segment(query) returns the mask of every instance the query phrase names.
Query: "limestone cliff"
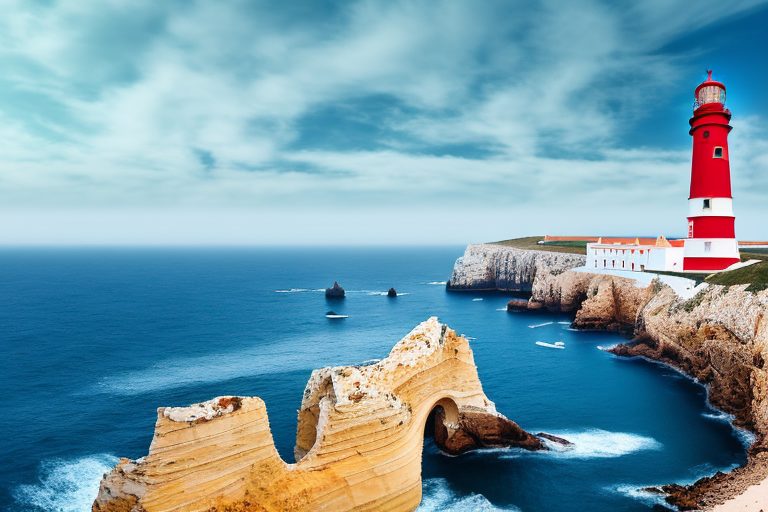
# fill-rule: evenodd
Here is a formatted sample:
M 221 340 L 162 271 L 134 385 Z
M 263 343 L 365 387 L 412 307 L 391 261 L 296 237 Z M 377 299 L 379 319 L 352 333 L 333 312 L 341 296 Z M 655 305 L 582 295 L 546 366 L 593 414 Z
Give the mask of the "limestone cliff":
M 447 287 L 452 290 L 490 290 L 530 292 L 536 280 L 549 275 L 557 275 L 569 269 L 585 264 L 585 256 L 573 254 L 525 250 L 494 244 L 475 244 L 467 247 L 463 256 L 457 259 Z
M 135 461 L 123 459 L 102 481 L 93 512 L 246 511 L 323 510 L 414 510 L 421 501 L 421 457 L 425 427 L 434 433 L 438 446 L 452 454 L 483 446 L 517 446 L 530 450 L 543 449 L 542 442 L 497 412 L 494 405 L 483 393 L 468 341 L 432 318 L 421 324 L 394 346 L 388 357 L 373 365 L 324 368 L 313 372 L 306 387 L 299 412 L 294 464 L 284 462 L 275 449 L 264 403 L 258 398 L 222 397 L 187 407 L 160 407 L 149 454 Z
M 755 434 L 748 465 L 726 474 L 721 473 L 703 479 L 688 487 L 676 485 L 664 486 L 661 490 L 668 495 L 668 501 L 682 510 L 709 509 L 768 476 L 768 326 L 768 290 L 755 293 L 746 291 L 746 285 L 726 287 L 711 284 L 689 299 L 682 298 L 671 288 L 657 280 L 644 287 L 627 278 L 576 271 L 536 278 L 528 307 L 545 307 L 551 310 L 576 311 L 573 327 L 622 331 L 634 336 L 633 342 L 616 347 L 611 351 L 620 356 L 639 356 L 662 362 L 679 369 L 707 386 L 709 400 L 715 407 L 734 415 L 734 424 Z

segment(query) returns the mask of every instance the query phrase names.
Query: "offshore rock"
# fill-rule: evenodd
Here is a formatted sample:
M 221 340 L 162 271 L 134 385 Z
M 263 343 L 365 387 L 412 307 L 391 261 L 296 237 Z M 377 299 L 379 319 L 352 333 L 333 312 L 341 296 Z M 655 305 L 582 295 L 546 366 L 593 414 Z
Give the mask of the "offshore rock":
M 573 254 L 526 250 L 493 244 L 475 244 L 467 247 L 463 256 L 456 260 L 450 280 L 446 283 L 449 290 L 482 290 L 516 291 L 531 292 L 536 280 L 548 275 L 558 275 L 569 269 L 584 265 L 586 260 L 585 256 Z
M 514 446 L 532 450 L 545 449 L 542 442 L 496 411 L 494 404 L 483 393 L 469 343 L 449 328 L 430 317 L 397 343 L 386 358 L 369 366 L 328 367 L 313 371 L 305 389 L 299 411 L 294 464 L 283 462 L 275 448 L 263 400 L 255 397 L 221 397 L 188 407 L 160 407 L 148 455 L 137 460 L 121 459 L 116 467 L 102 479 L 93 512 L 224 512 L 309 510 L 414 510 L 421 501 L 421 461 L 425 426 L 434 432 L 437 443 L 447 453 L 461 453 L 477 447 Z
M 387 297 L 388 297 L 392 298 L 397 297 L 397 292 L 394 288 L 390 288 L 387 293 Z
M 333 286 L 325 290 L 325 298 L 332 298 L 336 299 L 345 297 L 345 290 L 338 284 L 335 280 Z
M 507 311 L 525 311 L 529 310 L 529 299 L 515 298 L 508 301 L 507 306 Z

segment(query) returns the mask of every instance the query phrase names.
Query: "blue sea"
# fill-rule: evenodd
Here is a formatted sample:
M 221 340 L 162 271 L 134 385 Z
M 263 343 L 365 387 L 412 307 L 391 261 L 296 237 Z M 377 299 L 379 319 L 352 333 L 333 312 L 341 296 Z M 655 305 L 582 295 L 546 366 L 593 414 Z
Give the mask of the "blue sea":
M 671 482 L 688 482 L 745 461 L 745 437 L 730 427 L 727 417 L 707 407 L 705 389 L 670 369 L 642 360 L 622 360 L 597 348 L 623 341 L 615 334 L 571 331 L 567 314 L 505 313 L 506 295 L 493 293 L 448 293 L 443 285 L 463 247 L 437 248 L 229 249 L 7 249 L 0 252 L 0 511 L 89 511 L 101 476 L 122 456 L 137 458 L 148 452 L 157 406 L 189 404 L 223 394 L 258 395 L 266 401 L 277 449 L 291 462 L 297 411 L 311 369 L 327 365 L 353 364 L 386 356 L 393 344 L 416 325 L 433 314 L 470 339 L 485 392 L 503 413 L 532 432 L 547 431 L 575 441 L 574 450 L 546 454 L 496 448 L 452 458 L 441 454 L 429 440 L 425 445 L 423 468 L 424 496 L 421 510 L 624 511 L 649 510 L 655 499 L 638 491 L 640 487 Z M 348 291 L 346 300 L 328 305 L 321 290 L 337 279 Z M 536 346 L 535 341 L 565 341 L 565 351 Z M 323 316 L 329 308 L 350 318 L 333 322 Z M 383 295 L 390 286 L 402 294 L 394 300 Z

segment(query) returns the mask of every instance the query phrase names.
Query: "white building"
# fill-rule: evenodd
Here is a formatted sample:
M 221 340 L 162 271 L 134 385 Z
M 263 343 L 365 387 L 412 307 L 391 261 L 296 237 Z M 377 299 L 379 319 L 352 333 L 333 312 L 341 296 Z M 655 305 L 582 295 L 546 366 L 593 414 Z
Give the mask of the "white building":
M 683 268 L 684 248 L 684 240 L 668 240 L 662 236 L 655 238 L 598 238 L 597 242 L 587 244 L 586 254 L 587 258 L 586 269 L 610 269 L 634 271 L 652 270 L 682 272 Z

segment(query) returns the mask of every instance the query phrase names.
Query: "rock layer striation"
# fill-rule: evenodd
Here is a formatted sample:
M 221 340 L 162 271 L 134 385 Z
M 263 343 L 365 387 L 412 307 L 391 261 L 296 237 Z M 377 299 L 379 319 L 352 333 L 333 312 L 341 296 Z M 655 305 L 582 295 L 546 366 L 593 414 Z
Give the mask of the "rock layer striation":
M 447 288 L 453 290 L 492 290 L 530 292 L 537 277 L 545 275 L 557 275 L 567 270 L 584 264 L 586 260 L 585 256 L 573 254 L 525 250 L 494 244 L 474 244 L 467 247 L 463 256 L 456 261 L 451 277 L 447 284 Z
M 434 317 L 422 323 L 393 347 L 388 357 L 373 365 L 325 368 L 314 371 L 307 384 L 299 412 L 294 464 L 284 462 L 275 449 L 263 400 L 255 397 L 221 397 L 187 407 L 160 407 L 148 455 L 135 461 L 122 459 L 112 471 L 104 476 L 92 510 L 96 512 L 245 511 L 323 510 L 414 510 L 421 501 L 421 459 L 425 427 L 434 433 L 437 444 L 448 453 L 457 454 L 475 448 L 489 446 L 515 446 L 531 450 L 545 449 L 542 442 L 496 411 L 495 406 L 483 393 L 469 343 Z

